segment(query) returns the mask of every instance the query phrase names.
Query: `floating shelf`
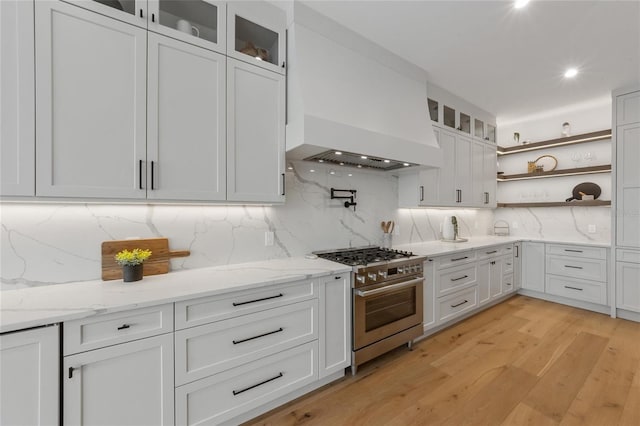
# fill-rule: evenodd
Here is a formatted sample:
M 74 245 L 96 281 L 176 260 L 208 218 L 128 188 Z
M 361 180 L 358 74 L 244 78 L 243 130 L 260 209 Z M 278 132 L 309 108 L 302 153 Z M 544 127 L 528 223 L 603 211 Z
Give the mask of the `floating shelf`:
M 593 200 L 591 201 L 582 201 L 560 202 L 534 202 L 512 203 L 498 203 L 497 206 L 500 207 L 566 207 L 582 207 L 605 206 L 611 206 L 611 200 Z
M 566 176 L 588 174 L 607 173 L 611 171 L 611 164 L 605 165 L 586 167 L 567 169 L 557 170 L 535 173 L 527 173 L 508 175 L 497 175 L 497 182 L 536 179 L 557 176 Z
M 508 147 L 497 147 L 497 155 L 499 156 L 531 151 L 554 147 L 597 141 L 601 140 L 610 139 L 612 135 L 611 129 L 604 130 L 561 138 L 521 145 Z

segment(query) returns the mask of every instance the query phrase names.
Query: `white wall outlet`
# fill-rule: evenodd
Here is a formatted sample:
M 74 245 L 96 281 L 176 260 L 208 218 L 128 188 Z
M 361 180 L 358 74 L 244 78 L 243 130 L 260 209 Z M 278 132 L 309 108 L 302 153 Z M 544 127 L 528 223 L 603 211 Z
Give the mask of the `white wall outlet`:
M 274 244 L 274 232 L 270 231 L 265 231 L 265 246 L 273 246 Z
M 515 221 L 511 223 L 513 224 L 511 225 L 512 229 L 518 229 L 519 227 L 519 226 L 518 222 Z
M 594 234 L 595 232 L 596 234 L 596 225 L 594 224 L 589 224 L 588 227 L 588 233 Z

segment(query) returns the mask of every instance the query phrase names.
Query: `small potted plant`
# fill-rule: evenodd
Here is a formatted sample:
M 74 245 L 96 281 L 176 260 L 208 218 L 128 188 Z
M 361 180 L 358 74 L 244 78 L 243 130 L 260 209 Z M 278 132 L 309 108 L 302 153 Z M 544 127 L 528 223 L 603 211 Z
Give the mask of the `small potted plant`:
M 115 255 L 116 262 L 123 267 L 123 282 L 132 282 L 141 280 L 143 277 L 143 262 L 151 256 L 152 252 L 147 249 L 142 249 L 136 248 L 130 251 L 126 249 L 119 252 Z

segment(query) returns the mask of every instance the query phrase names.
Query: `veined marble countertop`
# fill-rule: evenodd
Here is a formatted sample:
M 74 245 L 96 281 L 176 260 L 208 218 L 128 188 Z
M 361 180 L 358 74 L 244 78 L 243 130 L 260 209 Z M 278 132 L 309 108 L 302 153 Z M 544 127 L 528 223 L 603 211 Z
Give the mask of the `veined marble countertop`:
M 301 257 L 238 264 L 189 270 L 160 275 L 147 276 L 141 281 L 126 284 L 121 280 L 106 281 L 102 280 L 42 286 L 0 292 L 0 332 L 6 332 L 87 317 L 94 315 L 168 303 L 302 280 L 328 275 L 350 272 L 352 267 L 321 259 L 309 259 Z
M 416 243 L 397 245 L 392 246 L 394 249 L 410 251 L 418 255 L 432 257 L 481 248 L 522 241 L 529 241 L 559 244 L 579 245 L 610 248 L 610 244 L 603 243 L 562 241 L 558 241 L 546 239 L 535 239 L 510 236 L 479 236 L 475 237 L 470 237 L 467 242 L 446 242 L 438 240 L 434 241 Z

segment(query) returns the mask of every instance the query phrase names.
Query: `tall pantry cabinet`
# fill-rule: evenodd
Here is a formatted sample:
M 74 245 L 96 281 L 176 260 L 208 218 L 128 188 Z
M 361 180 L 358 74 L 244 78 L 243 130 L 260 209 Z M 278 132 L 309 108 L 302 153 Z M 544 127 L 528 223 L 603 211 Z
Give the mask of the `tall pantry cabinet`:
M 613 224 L 615 231 L 615 242 L 613 246 L 613 256 L 616 260 L 615 265 L 616 301 L 617 314 L 622 317 L 640 321 L 640 172 L 638 166 L 640 159 L 640 86 L 631 89 L 621 90 L 613 92 L 614 156 L 615 160 L 614 165 L 615 191 Z

